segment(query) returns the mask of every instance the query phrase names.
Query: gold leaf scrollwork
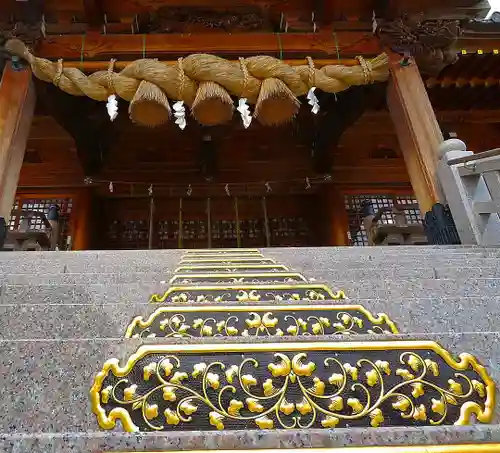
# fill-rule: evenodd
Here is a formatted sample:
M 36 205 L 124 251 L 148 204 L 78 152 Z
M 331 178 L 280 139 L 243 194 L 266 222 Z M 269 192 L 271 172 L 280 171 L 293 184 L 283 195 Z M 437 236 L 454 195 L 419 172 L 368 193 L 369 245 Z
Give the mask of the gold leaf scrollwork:
M 243 402 L 234 399 L 230 401 L 230 404 L 228 408 L 228 413 L 234 417 L 238 417 L 240 414 L 240 410 L 244 407 Z
M 372 411 L 369 415 L 371 419 L 370 425 L 373 427 L 379 427 L 384 421 L 385 420 L 382 412 L 381 409 L 377 408 Z
M 355 335 L 364 333 L 393 334 L 398 332 L 393 322 L 384 314 L 380 314 L 375 317 L 361 306 L 336 305 L 311 307 L 305 306 L 290 306 L 284 305 L 271 308 L 271 306 L 250 307 L 246 308 L 241 306 L 216 307 L 184 308 L 160 307 L 146 320 L 139 316 L 135 318 L 127 328 L 126 337 L 139 338 L 153 337 L 182 338 L 225 336 L 279 336 L 288 335 L 292 336 L 329 335 Z M 205 302 L 211 299 L 205 295 L 198 295 L 197 301 Z M 430 364 L 428 368 L 435 369 L 436 364 Z M 245 293 L 249 298 L 252 292 L 247 292 L 241 290 Z M 293 299 L 294 294 L 284 295 Z M 217 297 L 229 297 L 229 293 Z M 298 316 L 297 312 L 303 312 L 304 316 Z
M 183 401 L 179 406 L 179 410 L 183 412 L 188 416 L 189 416 L 197 411 L 198 407 L 197 406 L 190 403 L 190 400 L 185 400 L 187 401 Z
M 224 429 L 224 423 L 223 425 L 224 416 L 217 412 L 213 411 L 209 413 L 209 420 L 210 424 L 220 430 Z
M 470 355 L 462 354 L 458 363 L 441 347 L 431 342 L 377 342 L 378 349 L 368 350 L 369 343 L 332 343 L 330 349 L 322 344 L 319 349 L 308 351 L 305 343 L 297 343 L 291 351 L 289 344 L 262 346 L 262 350 L 246 358 L 232 351 L 242 346 L 212 345 L 203 352 L 203 361 L 193 364 L 192 355 L 186 348 L 176 354 L 170 353 L 176 346 L 143 346 L 131 359 L 125 368 L 119 368 L 116 360 L 110 360 L 99 374 L 91 391 L 92 405 L 101 426 L 108 429 L 114 427 L 115 419 L 121 419 L 127 431 L 157 431 L 176 426 L 189 430 L 208 425 L 213 429 L 333 428 L 346 426 L 353 421 L 375 428 L 402 423 L 422 425 L 467 424 L 474 413 L 479 422 L 487 423 L 492 420 L 494 404 L 494 384 L 482 366 Z

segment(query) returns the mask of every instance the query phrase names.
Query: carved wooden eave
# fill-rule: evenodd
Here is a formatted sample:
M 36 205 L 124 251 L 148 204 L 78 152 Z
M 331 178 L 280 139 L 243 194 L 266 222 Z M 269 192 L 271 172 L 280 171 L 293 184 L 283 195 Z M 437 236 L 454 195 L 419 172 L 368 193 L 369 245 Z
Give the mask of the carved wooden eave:
M 447 66 L 457 61 L 457 53 L 464 48 L 465 43 L 457 44 L 468 30 L 473 31 L 479 22 L 485 24 L 483 20 L 490 8 L 488 0 L 466 0 L 459 3 L 452 0 L 444 0 L 438 3 L 422 1 L 418 2 L 406 2 L 401 0 L 389 3 L 393 7 L 376 10 L 377 33 L 383 45 L 398 53 L 411 55 L 416 61 L 421 71 L 430 75 L 436 75 Z M 481 45 L 477 43 L 474 50 L 481 49 Z
M 191 33 L 201 31 L 211 31 L 234 32 L 265 30 L 269 31 L 273 31 L 273 25 L 259 8 L 253 7 L 239 7 L 228 9 L 218 9 L 187 7 L 162 7 L 152 12 L 139 14 L 137 18 L 137 22 L 140 33 Z
M 33 48 L 38 44 L 43 37 L 42 29 L 40 21 L 32 24 L 21 22 L 17 22 L 13 24 L 0 26 L 0 44 L 2 47 L 8 39 L 15 38 L 21 39 L 24 42 L 29 46 Z
M 422 15 L 396 19 L 395 21 L 378 20 L 377 34 L 383 46 L 388 48 L 397 53 L 411 55 L 416 61 L 421 71 L 435 76 L 445 67 L 458 61 L 456 43 L 462 32 L 462 29 L 458 20 L 423 20 Z

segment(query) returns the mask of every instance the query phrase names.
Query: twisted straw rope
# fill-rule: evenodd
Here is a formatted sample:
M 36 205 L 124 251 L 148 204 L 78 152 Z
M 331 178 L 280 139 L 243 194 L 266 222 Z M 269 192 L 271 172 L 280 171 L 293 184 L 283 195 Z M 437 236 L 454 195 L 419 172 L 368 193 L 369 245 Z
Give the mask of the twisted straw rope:
M 290 66 L 278 59 L 268 56 L 256 56 L 232 62 L 213 55 L 203 54 L 194 54 L 179 60 L 177 65 L 170 66 L 153 59 L 139 59 L 126 66 L 121 72 L 114 72 L 111 65 L 111 70 L 99 71 L 87 76 L 77 68 L 62 68 L 62 61 L 54 62 L 33 56 L 21 40 L 11 38 L 4 47 L 11 53 L 26 60 L 30 65 L 35 76 L 41 80 L 54 84 L 66 93 L 77 96 L 87 96 L 98 101 L 106 101 L 110 94 L 115 94 L 127 101 L 131 101 L 140 84 L 144 80 L 156 85 L 171 99 L 180 100 L 191 106 L 195 98 L 199 82 L 212 81 L 222 86 L 233 96 L 247 98 L 249 103 L 256 104 L 263 80 L 273 77 L 284 82 L 296 97 L 306 94 L 313 85 L 324 92 L 335 93 L 345 90 L 354 85 L 363 85 L 388 79 L 388 58 L 386 54 L 382 54 L 369 62 L 358 56 L 359 66 L 328 65 L 317 70 L 309 59 L 306 65 Z

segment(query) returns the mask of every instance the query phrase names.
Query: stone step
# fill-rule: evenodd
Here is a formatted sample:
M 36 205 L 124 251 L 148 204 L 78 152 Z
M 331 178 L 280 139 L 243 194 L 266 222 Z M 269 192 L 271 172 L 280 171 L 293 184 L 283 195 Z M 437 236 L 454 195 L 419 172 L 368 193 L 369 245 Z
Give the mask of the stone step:
M 370 259 L 356 254 L 345 258 L 332 255 L 325 254 L 320 257 L 315 257 L 307 255 L 293 256 L 285 256 L 276 260 L 276 264 L 271 263 L 267 264 L 268 268 L 278 267 L 277 271 L 284 266 L 291 270 L 313 272 L 317 269 L 321 269 L 325 271 L 348 271 L 358 269 L 376 269 L 382 267 L 396 267 L 410 269 L 416 266 L 421 269 L 459 268 L 463 269 L 470 268 L 477 269 L 482 268 L 491 269 L 491 273 L 498 273 L 500 262 L 498 258 L 459 257 L 443 254 L 439 255 L 405 256 L 377 256 Z M 12 274 L 35 274 L 90 273 L 131 273 L 170 274 L 177 269 L 182 272 L 203 266 L 199 271 L 206 271 L 208 266 L 221 266 L 221 262 L 182 264 L 177 258 L 173 259 L 167 255 L 163 257 L 139 260 L 129 259 L 121 255 L 116 255 L 111 259 L 97 259 L 89 261 L 85 258 L 64 262 L 58 259 L 32 259 L 35 253 L 25 254 L 19 260 L 5 261 L 0 261 L 0 277 Z M 238 266 L 245 266 L 251 263 L 243 263 Z
M 140 345 L 147 345 L 158 353 L 177 354 L 183 360 L 180 371 L 190 370 L 194 364 L 202 361 L 208 363 L 219 360 L 229 363 L 257 357 L 264 365 L 257 369 L 248 364 L 249 373 L 255 373 L 259 380 L 259 387 L 270 373 L 266 365 L 268 360 L 278 363 L 275 352 L 297 351 L 288 353 L 306 352 L 307 356 L 296 366 L 305 366 L 304 373 L 311 372 L 310 360 L 316 360 L 318 373 L 325 368 L 322 356 L 312 351 L 327 348 L 333 357 L 337 351 L 340 362 L 356 364 L 360 357 L 390 362 L 391 376 L 403 381 L 402 374 L 396 376 L 395 369 L 399 367 L 409 370 L 410 365 L 401 365 L 399 358 L 401 353 L 414 351 L 438 364 L 439 376 L 435 378 L 428 372 L 425 379 L 436 379 L 436 385 L 448 387 L 448 379 L 461 380 L 453 374 L 459 372 L 448 367 L 452 362 L 445 362 L 436 355 L 438 349 L 429 350 L 429 343 L 414 343 L 425 341 L 438 342 L 456 361 L 460 353 L 466 352 L 471 354 L 485 367 L 485 371 L 493 381 L 500 382 L 500 334 L 495 333 L 444 334 L 377 336 L 363 335 L 345 338 L 341 344 L 324 344 L 339 337 L 318 337 L 314 343 L 303 338 L 289 341 L 285 336 L 278 345 L 273 339 L 253 338 L 249 344 L 249 339 L 234 339 L 230 344 L 226 339 L 192 340 L 188 343 L 173 339 L 151 340 L 72 340 L 0 341 L 0 352 L 2 397 L 0 401 L 0 433 L 11 436 L 36 433 L 85 433 L 89 434 L 99 430 L 96 417 L 92 412 L 89 392 L 95 377 L 106 361 L 112 358 L 118 359 L 121 367 L 135 353 Z M 479 379 L 490 386 L 484 374 L 478 374 L 467 366 L 469 379 Z M 500 420 L 497 400 L 490 423 L 497 424 Z M 142 379 L 142 365 L 138 365 L 132 380 Z M 451 407 L 449 424 L 459 416 L 457 410 Z M 386 413 L 386 426 L 392 422 L 398 414 Z M 189 365 L 184 353 L 196 350 Z M 359 381 L 365 382 L 365 371 L 360 364 Z M 418 400 L 418 404 L 427 404 L 430 394 Z M 473 398 L 484 405 L 484 396 Z M 355 388 L 347 385 L 345 392 L 354 392 Z M 122 428 L 119 423 L 114 431 L 121 432 Z M 386 385 L 395 385 L 395 381 L 388 381 Z M 182 425 L 175 429 L 191 429 Z M 461 356 L 464 364 L 469 363 L 465 357 Z M 491 394 L 491 386 L 484 390 Z M 186 385 L 193 381 L 189 376 Z M 463 392 L 468 392 L 464 382 Z M 402 420 L 403 424 L 415 424 Z M 215 428 L 207 423 L 207 429 Z M 470 399 L 464 398 L 459 405 Z M 263 358 L 261 350 L 267 351 Z M 377 345 L 373 341 L 384 342 Z M 427 410 L 430 418 L 430 406 Z M 110 381 L 103 380 L 103 385 Z
M 378 257 L 401 257 L 399 258 L 418 256 L 448 256 L 457 258 L 498 258 L 500 254 L 500 248 L 477 248 L 465 247 L 439 248 L 424 246 L 403 248 L 397 247 L 332 247 L 304 248 L 270 248 L 261 250 L 262 256 L 280 259 L 295 257 L 299 259 L 304 256 L 308 258 L 321 258 L 325 255 L 330 258 L 335 257 L 343 259 L 351 257 L 357 257 L 361 260 L 368 260 Z M 125 261 L 145 262 L 159 260 L 179 261 L 183 258 L 188 259 L 195 256 L 184 250 L 171 250 L 145 250 L 121 251 L 53 252 L 18 252 L 0 253 L 0 263 L 32 261 L 56 261 L 62 264 L 69 264 L 79 262 L 114 261 L 118 256 Z M 214 253 L 215 256 L 243 256 L 248 257 L 252 254 L 243 253 L 239 255 L 226 255 L 219 253 Z
M 169 282 L 172 278 L 177 285 L 186 280 L 191 280 L 195 283 L 204 283 L 221 281 L 228 281 L 240 277 L 245 277 L 244 281 L 289 281 L 330 280 L 334 278 L 343 281 L 392 280 L 437 279 L 461 279 L 462 281 L 481 278 L 500 278 L 500 259 L 492 263 L 467 263 L 441 264 L 433 262 L 424 268 L 425 263 L 419 262 L 417 267 L 410 267 L 410 264 L 375 263 L 362 267 L 358 262 L 357 267 L 351 268 L 341 264 L 337 267 L 321 266 L 316 267 L 306 266 L 302 269 L 295 267 L 295 269 L 270 271 L 266 269 L 235 269 L 230 271 L 218 269 L 208 271 L 204 269 L 174 273 L 172 268 L 160 270 L 153 268 L 146 272 L 129 271 L 124 267 L 116 266 L 113 272 L 94 272 L 72 273 L 46 273 L 45 267 L 42 273 L 14 273 L 18 270 L 13 268 L 12 273 L 0 274 L 0 285 L 13 284 L 45 285 L 50 284 L 109 284 L 141 282 Z M 200 278 L 197 274 L 205 276 Z
M 332 291 L 343 290 L 349 299 L 380 299 L 390 301 L 398 299 L 421 298 L 434 298 L 438 304 L 442 298 L 469 297 L 494 297 L 500 295 L 500 279 L 496 278 L 489 279 L 447 279 L 385 280 L 370 279 L 357 281 L 327 280 L 318 280 L 308 285 L 316 287 L 326 284 Z M 88 281 L 87 283 L 73 284 L 48 284 L 6 285 L 2 286 L 2 296 L 0 300 L 0 304 L 41 303 L 65 304 L 126 303 L 147 303 L 153 294 L 161 295 L 171 286 L 166 283 L 160 283 L 148 282 L 116 284 L 117 283 L 95 284 Z M 266 300 L 265 294 L 261 300 Z
M 150 330 L 146 330 L 137 322 L 128 335 L 142 334 L 146 336 L 153 332 L 158 337 L 178 331 L 183 324 L 190 326 L 187 335 L 201 336 L 202 326 L 195 324 L 195 319 L 215 318 L 214 322 L 208 322 L 209 330 L 202 333 L 209 337 L 219 333 L 215 323 L 236 315 L 239 320 L 232 319 L 227 325 L 238 328 L 238 337 L 247 329 L 249 336 L 257 333 L 256 327 L 251 328 L 244 320 L 257 320 L 250 312 L 256 312 L 262 317 L 267 312 L 272 312 L 271 318 L 279 319 L 276 326 L 260 333 L 260 335 L 275 335 L 279 329 L 287 336 L 295 334 L 296 322 L 285 317 L 290 316 L 307 320 L 308 316 L 324 317 L 329 320 L 329 326 L 323 326 L 323 332 L 330 334 L 346 329 L 354 334 L 366 332 L 374 326 L 356 306 L 361 306 L 376 318 L 379 313 L 386 314 L 402 334 L 448 333 L 457 332 L 500 332 L 498 321 L 500 317 L 500 296 L 488 298 L 459 298 L 439 299 L 433 298 L 389 300 L 366 299 L 362 300 L 326 301 L 319 303 L 296 302 L 275 304 L 234 302 L 208 306 L 202 303 L 187 303 L 183 305 L 169 306 L 141 303 L 49 304 L 23 304 L 0 305 L 0 339 L 63 339 L 124 338 L 128 326 L 140 315 L 145 323 L 158 309 L 158 316 L 152 321 Z M 160 321 L 184 315 L 183 321 L 163 330 L 159 330 Z M 307 321 L 306 330 L 298 328 L 298 332 L 314 333 L 316 320 Z M 351 319 L 355 316 L 363 320 L 362 326 L 358 327 Z M 391 329 L 386 321 L 377 324 L 382 330 Z M 344 313 L 350 313 L 343 324 L 339 317 Z
M 393 247 L 334 247 L 326 246 L 324 247 L 274 247 L 261 249 L 261 253 L 269 255 L 296 254 L 304 253 L 320 255 L 326 253 L 332 253 L 338 255 L 362 255 L 366 256 L 373 255 L 404 255 L 408 254 L 412 255 L 421 254 L 474 254 L 484 256 L 498 256 L 500 251 L 498 247 L 451 246 L 423 246 Z
M 376 429 L 356 428 L 328 430 L 323 429 L 262 431 L 239 430 L 235 431 L 187 431 L 144 433 L 103 432 L 95 431 L 84 432 L 17 434 L 0 433 L 0 452 L 5 453 L 70 453 L 97 452 L 182 451 L 187 444 L 190 450 L 203 452 L 214 450 L 223 453 L 236 453 L 240 450 L 261 450 L 266 453 L 276 453 L 264 449 L 280 449 L 284 453 L 319 453 L 307 449 L 342 448 L 342 453 L 351 453 L 354 447 L 389 447 L 383 453 L 393 453 L 392 446 L 434 446 L 439 445 L 441 449 L 420 449 L 417 453 L 447 453 L 446 445 L 463 445 L 463 450 L 453 450 L 453 453 L 471 453 L 470 444 L 480 444 L 485 449 L 490 444 L 500 442 L 500 426 L 491 424 L 473 426 L 413 427 L 383 428 Z M 498 450 L 486 450 L 490 453 L 497 453 Z

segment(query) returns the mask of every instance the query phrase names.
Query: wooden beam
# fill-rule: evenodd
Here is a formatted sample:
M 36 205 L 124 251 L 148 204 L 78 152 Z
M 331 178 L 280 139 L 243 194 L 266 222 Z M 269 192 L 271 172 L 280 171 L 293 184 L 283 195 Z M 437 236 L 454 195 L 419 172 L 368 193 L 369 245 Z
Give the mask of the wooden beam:
M 387 92 L 387 102 L 414 191 L 419 204 L 422 215 L 430 211 L 435 203 L 439 202 L 442 198 L 437 179 L 438 147 L 443 140 L 443 136 L 440 129 L 417 65 L 412 60 L 409 66 L 400 66 L 400 56 L 390 54 L 390 69 L 391 75 Z
M 435 114 L 439 122 L 448 123 L 467 123 L 490 124 L 500 123 L 500 110 L 484 109 L 476 109 L 472 110 L 436 110 Z M 385 128 L 385 121 L 389 115 L 388 111 L 383 110 L 381 111 L 366 111 L 359 123 L 356 124 L 353 133 L 355 133 L 356 127 L 360 127 L 362 123 L 366 128 L 370 128 L 376 132 L 383 126 L 382 133 L 390 133 Z
M 489 33 L 469 32 L 465 31 L 462 36 L 458 39 L 457 46 L 458 50 L 463 50 L 469 53 L 475 53 L 479 50 L 481 50 L 485 53 L 492 53 L 500 49 L 500 33 Z
M 144 54 L 149 57 L 172 58 L 193 53 L 212 53 L 220 55 L 249 56 L 260 54 L 270 54 L 276 56 L 283 54 L 284 58 L 311 56 L 319 58 L 327 56 L 337 57 L 337 50 L 343 59 L 359 55 L 373 56 L 382 52 L 378 38 L 365 31 L 336 31 L 337 42 L 330 31 L 317 33 L 242 33 L 228 34 L 224 33 L 174 34 L 135 35 L 131 34 L 89 35 L 51 35 L 39 43 L 35 52 L 37 56 L 55 60 L 60 58 L 77 61 L 85 60 L 104 60 L 123 57 L 140 57 Z M 491 53 L 500 48 L 499 39 L 479 34 L 468 35 L 459 39 L 457 49 L 475 53 L 480 49 L 485 53 Z
M 3 76 L 0 83 L 0 215 L 8 223 L 14 201 L 21 169 L 34 111 L 36 98 L 31 76 L 31 71 L 27 69 L 16 71 L 9 64 L 4 67 Z
M 388 4 L 385 14 L 390 14 L 394 16 L 398 16 L 402 14 L 420 14 L 424 13 L 426 19 L 433 18 L 431 19 L 440 18 L 446 19 L 458 17 L 462 19 L 467 18 L 472 14 L 472 11 L 482 11 L 477 5 L 481 2 L 477 0 L 462 0 L 458 2 L 455 0 L 441 0 L 439 3 L 434 0 L 387 0 L 383 2 Z M 460 17 L 456 14 L 460 12 Z
M 103 19 L 102 0 L 82 0 L 85 13 L 86 20 L 89 25 L 89 29 L 98 29 L 102 25 Z
M 284 58 L 299 54 L 303 56 L 337 56 L 337 51 L 344 57 L 362 55 L 377 55 L 381 49 L 377 38 L 366 32 L 352 31 L 344 31 L 336 33 L 338 48 L 333 33 L 329 31 L 318 33 L 277 34 L 271 33 L 239 33 L 235 34 L 215 33 L 203 33 L 191 35 L 171 34 L 136 35 L 94 35 L 90 36 L 72 35 L 51 36 L 41 42 L 35 51 L 35 55 L 50 59 L 81 60 L 82 54 L 84 59 L 106 59 L 127 56 L 170 57 L 170 58 L 193 53 L 206 53 L 240 55 L 272 54 L 278 56 L 282 53 Z
M 395 162 L 382 162 L 378 164 L 373 160 L 367 165 L 336 165 L 332 173 L 332 179 L 337 184 L 362 187 L 377 185 L 383 187 L 390 185 L 408 185 L 409 181 L 407 172 L 404 163 L 399 159 L 394 159 Z M 85 187 L 83 172 L 78 168 L 70 169 L 68 165 L 63 169 L 59 163 L 43 163 L 23 166 L 20 182 L 20 187 Z M 165 171 L 160 170 L 147 172 L 131 168 L 124 170 L 117 170 L 104 172 L 101 179 L 115 181 L 115 193 L 125 186 L 116 183 L 116 181 L 129 182 L 129 184 L 143 182 L 135 187 L 136 191 L 142 191 L 147 195 L 147 187 L 152 183 L 165 184 Z M 195 171 L 193 171 L 186 174 L 180 172 L 169 174 L 167 180 L 171 181 L 172 187 L 185 193 L 183 182 L 187 180 L 197 180 Z M 249 181 L 248 172 L 240 168 L 234 181 Z M 214 186 L 217 193 L 224 193 L 224 188 L 220 184 Z M 205 184 L 201 180 L 196 186 Z M 127 185 L 126 189 L 129 193 L 131 187 Z M 258 177 L 252 177 L 253 180 L 259 181 Z M 105 183 L 103 187 L 109 192 Z M 275 188 L 274 193 L 279 189 Z
M 107 70 L 109 66 L 109 61 L 105 60 L 106 61 L 63 61 L 63 68 L 76 68 L 86 72 L 90 72 Z M 316 68 L 320 68 L 324 66 L 330 65 L 359 66 L 359 61 L 355 59 L 347 59 L 327 58 L 325 59 L 314 59 L 314 64 Z M 120 71 L 133 62 L 132 60 L 123 60 L 115 62 L 114 67 L 114 71 Z M 299 66 L 307 63 L 305 59 L 286 59 L 282 61 L 291 66 Z M 163 60 L 162 63 L 169 65 L 176 65 L 178 60 Z M 231 59 L 234 62 L 238 62 L 238 60 Z

